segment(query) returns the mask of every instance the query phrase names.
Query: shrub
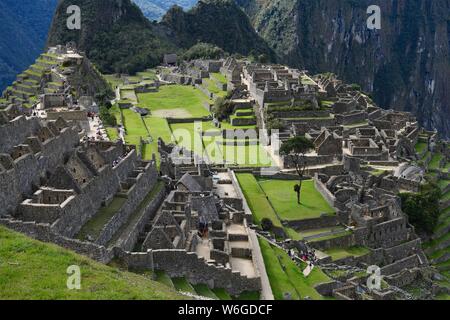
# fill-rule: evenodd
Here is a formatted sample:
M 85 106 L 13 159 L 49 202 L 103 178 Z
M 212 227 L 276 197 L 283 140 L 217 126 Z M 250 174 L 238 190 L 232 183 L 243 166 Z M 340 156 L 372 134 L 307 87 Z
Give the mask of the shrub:
M 399 194 L 402 201 L 402 210 L 409 216 L 409 221 L 417 230 L 431 235 L 437 225 L 440 214 L 440 199 L 442 194 L 438 186 L 431 182 L 430 184 L 423 186 L 421 192 L 416 194 L 408 193 Z
M 100 109 L 100 115 L 99 113 L 100 118 L 105 125 L 109 126 L 113 126 L 113 127 L 117 125 L 117 119 L 110 113 L 108 108 L 105 106 L 101 106 Z
M 265 231 L 271 231 L 273 227 L 273 221 L 268 218 L 263 218 L 261 222 L 262 229 Z

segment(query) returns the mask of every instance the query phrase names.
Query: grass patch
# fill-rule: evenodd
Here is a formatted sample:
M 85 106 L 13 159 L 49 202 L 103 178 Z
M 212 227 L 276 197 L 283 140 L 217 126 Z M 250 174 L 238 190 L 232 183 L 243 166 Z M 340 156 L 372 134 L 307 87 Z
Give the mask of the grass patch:
M 171 278 L 163 271 L 159 270 L 157 270 L 156 269 L 155 274 L 156 281 L 161 283 L 171 288 L 175 288 L 174 283 L 173 283 Z
M 227 84 L 227 80 L 225 76 L 226 75 L 224 75 L 220 73 L 210 73 L 210 76 L 218 81 L 223 84 Z
M 231 296 L 227 293 L 225 289 L 219 288 L 217 288 L 212 290 L 212 291 L 220 300 L 224 300 L 224 301 L 228 300 L 232 300 Z
M 106 130 L 108 137 L 111 141 L 117 141 L 119 138 L 119 134 L 117 128 L 113 127 L 107 127 Z
M 211 93 L 223 98 L 227 95 L 227 92 L 219 89 L 216 83 L 212 79 L 208 79 L 206 78 L 202 80 L 203 82 L 203 86 Z
M 197 293 L 190 283 L 183 277 L 179 277 L 181 278 L 172 278 L 172 281 L 177 291 L 190 293 L 195 294 Z
M 428 146 L 429 145 L 425 142 L 419 142 L 415 145 L 415 149 L 418 154 L 421 154 L 427 150 Z
M 297 204 L 297 196 L 294 190 L 294 186 L 299 182 L 291 180 L 276 180 L 272 179 L 268 180 L 261 180 L 260 178 L 259 183 L 281 219 L 286 220 L 301 220 L 315 218 L 319 218 L 322 214 L 329 215 L 334 215 L 335 211 L 326 201 L 320 193 L 316 189 L 312 180 L 304 181 L 302 184 L 302 191 L 301 204 Z
M 370 253 L 369 249 L 365 247 L 360 247 L 354 246 L 356 247 L 342 248 L 331 248 L 327 250 L 324 251 L 324 253 L 328 254 L 332 259 L 334 261 L 353 256 L 354 257 L 358 257 L 363 256 Z
M 155 153 L 158 166 L 160 162 L 160 155 L 158 151 L 158 138 L 162 138 L 165 143 L 172 143 L 172 134 L 169 126 L 166 119 L 149 116 L 151 117 L 142 118 L 150 134 L 151 139 L 151 143 L 145 146 L 144 154 L 146 159 L 151 159 L 153 153 L 154 155 Z
M 437 154 L 434 154 L 429 164 L 429 169 L 434 170 L 436 170 L 440 168 L 440 163 L 443 158 L 443 155 L 439 153 L 435 153 Z
M 138 95 L 139 106 L 150 109 L 151 111 L 177 109 L 183 109 L 192 117 L 202 117 L 209 116 L 210 113 L 203 107 L 203 103 L 207 100 L 203 93 L 199 90 L 192 86 L 174 85 L 170 85 L 166 86 L 161 86 L 158 92 L 152 93 L 142 93 Z
M 193 285 L 193 286 L 195 290 L 198 295 L 213 299 L 217 300 L 219 299 L 217 296 L 207 285 L 203 284 L 196 284 L 198 285 Z
M 282 225 L 267 199 L 265 194 L 263 190 L 258 183 L 258 182 L 252 174 L 237 174 L 237 178 L 242 189 L 245 197 L 252 212 L 256 223 L 261 224 L 262 219 L 266 218 L 270 219 L 273 223 L 275 227 L 282 227 Z
M 325 298 L 314 289 L 315 285 L 331 281 L 317 266 L 306 279 L 301 269 L 290 258 L 284 251 L 271 245 L 266 240 L 259 238 L 260 245 L 266 268 L 270 283 L 275 299 L 283 301 L 285 293 L 289 293 L 294 301 L 295 300 L 303 299 L 307 296 L 315 300 L 320 300 Z M 305 265 L 300 266 L 304 269 Z
M 86 238 L 89 236 L 95 239 L 99 236 L 103 228 L 108 222 L 122 207 L 125 203 L 127 199 L 123 197 L 119 197 L 115 196 L 109 205 L 101 208 L 97 214 L 93 217 L 82 227 L 80 231 L 77 235 L 77 238 L 81 240 L 87 240 Z
M 0 299 L 29 300 L 64 300 L 68 299 L 79 300 L 150 300 L 183 299 L 184 297 L 168 287 L 137 274 L 122 271 L 96 262 L 92 260 L 52 244 L 48 244 L 31 239 L 21 234 L 9 230 L 0 226 Z M 67 268 L 72 265 L 80 266 L 81 273 L 81 290 L 67 290 Z
M 125 224 L 123 224 L 110 240 L 108 243 L 108 246 L 115 243 L 124 232 L 131 226 L 133 227 L 138 219 L 141 217 L 144 210 L 148 205 L 152 201 L 165 185 L 163 181 L 158 181 L 154 188 L 150 191 L 139 205 L 131 215 Z M 129 230 L 130 233 L 133 230 Z

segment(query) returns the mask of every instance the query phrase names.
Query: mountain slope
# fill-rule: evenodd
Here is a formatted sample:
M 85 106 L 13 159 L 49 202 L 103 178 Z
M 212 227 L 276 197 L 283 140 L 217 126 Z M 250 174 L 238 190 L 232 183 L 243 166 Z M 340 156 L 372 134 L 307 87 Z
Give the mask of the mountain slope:
M 230 53 L 248 54 L 273 56 L 273 52 L 255 32 L 246 14 L 232 0 L 203 0 L 188 12 L 184 12 L 181 7 L 175 6 L 165 15 L 161 23 L 151 22 L 145 18 L 137 5 L 128 0 L 61 0 L 56 11 L 48 37 L 48 45 L 63 44 L 73 40 L 77 45 L 78 49 L 85 51 L 90 60 L 94 62 L 103 73 L 132 73 L 160 64 L 164 53 L 173 52 L 179 53 L 190 48 L 200 42 L 211 43 Z M 66 26 L 66 7 L 73 4 L 80 6 L 82 13 L 81 30 L 69 30 Z
M 103 72 L 111 73 L 115 72 L 132 73 L 159 64 L 164 53 L 177 50 L 166 36 L 165 32 L 159 25 L 146 19 L 138 7 L 129 0 L 61 0 L 57 8 L 48 37 L 48 45 L 64 44 L 70 41 L 74 41 L 79 49 L 85 51 L 87 55 L 99 68 Z M 78 5 L 82 11 L 81 30 L 67 30 L 66 25 L 66 8 L 71 5 Z
M 177 5 L 185 9 L 189 9 L 197 3 L 197 0 L 133 0 L 133 2 L 137 4 L 141 9 L 143 13 L 148 19 L 153 20 L 157 20 L 161 19 L 164 15 L 173 5 Z
M 0 3 L 0 20 L 2 23 L 0 30 L 0 92 L 13 81 L 16 75 L 28 67 L 37 57 L 41 52 L 44 47 L 47 34 L 56 5 L 57 0 L 23 0 L 19 1 L 15 0 L 2 0 Z
M 172 7 L 162 19 L 162 24 L 172 31 L 179 46 L 186 48 L 190 47 L 199 42 L 204 42 L 213 44 L 221 48 L 230 53 L 237 53 L 245 55 L 254 54 L 265 54 L 269 56 L 273 56 L 273 52 L 258 35 L 253 28 L 246 14 L 237 6 L 233 0 L 202 0 L 190 10 L 185 13 L 181 7 Z
M 450 138 L 450 61 L 450 2 L 446 0 L 363 0 L 359 1 L 347 0 L 326 1 L 321 0 L 235 0 L 248 13 L 257 32 L 278 55 L 280 62 L 307 69 L 313 72 L 334 72 L 348 82 L 360 83 L 366 91 L 372 92 L 377 103 L 384 107 L 392 107 L 399 110 L 412 111 L 417 115 L 422 125 L 430 129 L 438 129 L 444 137 Z M 380 5 L 382 14 L 382 29 L 378 31 L 371 31 L 366 28 L 367 7 L 374 4 Z
M 131 299 L 136 300 L 182 299 L 186 298 L 168 287 L 137 274 L 117 270 L 94 261 L 52 244 L 40 242 L 0 226 L 0 280 L 0 299 L 64 300 L 68 299 L 121 300 Z M 79 266 L 81 273 L 81 290 L 68 290 L 66 284 L 69 276 L 66 272 L 67 268 L 73 265 Z

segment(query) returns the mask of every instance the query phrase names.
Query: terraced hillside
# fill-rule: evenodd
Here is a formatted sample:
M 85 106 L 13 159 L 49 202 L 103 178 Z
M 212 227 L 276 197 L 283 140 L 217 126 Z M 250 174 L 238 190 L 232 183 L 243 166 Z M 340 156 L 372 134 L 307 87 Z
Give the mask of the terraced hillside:
M 422 136 L 419 142 L 416 146 L 416 150 L 419 155 L 421 162 L 427 170 L 427 178 L 438 185 L 442 192 L 442 197 L 440 202 L 441 212 L 437 225 L 430 240 L 423 245 L 428 258 L 433 265 L 440 271 L 444 278 L 439 281 L 441 285 L 450 287 L 450 160 L 448 157 L 448 145 L 443 144 L 439 144 L 432 149 L 428 142 L 430 136 Z M 450 297 L 440 297 L 447 300 Z
M 58 55 L 46 54 L 41 54 L 34 64 L 22 73 L 18 75 L 16 81 L 13 82 L 11 86 L 7 87 L 3 93 L 4 104 L 12 104 L 21 105 L 26 108 L 32 108 L 38 101 L 38 95 L 41 93 L 55 93 L 64 88 L 62 80 L 52 76 L 51 69 L 61 65 L 62 61 L 58 59 Z

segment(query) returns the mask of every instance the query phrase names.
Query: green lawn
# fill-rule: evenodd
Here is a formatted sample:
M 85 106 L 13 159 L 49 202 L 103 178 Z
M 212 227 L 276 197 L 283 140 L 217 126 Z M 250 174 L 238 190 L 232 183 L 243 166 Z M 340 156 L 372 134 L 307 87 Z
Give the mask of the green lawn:
M 273 221 L 274 226 L 278 227 L 282 227 L 281 223 L 278 218 L 275 212 L 272 208 L 267 200 L 264 192 L 253 175 L 251 174 L 237 174 L 237 178 L 250 208 L 252 211 L 254 217 L 255 223 L 260 224 L 263 218 L 268 218 Z
M 126 132 L 125 140 L 127 144 L 131 144 L 136 146 L 137 150 L 143 153 L 144 159 L 148 160 L 151 159 L 151 152 L 142 152 L 143 150 L 139 150 L 140 146 L 140 138 L 147 139 L 149 138 L 148 133 L 141 116 L 132 110 L 128 109 L 124 109 L 120 111 L 122 111 L 124 118 L 124 125 Z
M 326 201 L 316 189 L 312 180 L 304 181 L 302 185 L 302 190 L 301 205 L 297 204 L 297 196 L 294 190 L 294 186 L 299 182 L 291 180 L 277 180 L 271 179 L 269 180 L 258 180 L 259 183 L 271 202 L 281 219 L 286 220 L 301 220 L 314 218 L 318 218 L 323 214 L 330 215 L 334 215 L 335 211 Z
M 169 85 L 167 86 L 161 86 L 158 92 L 154 93 L 143 93 L 138 95 L 139 106 L 150 109 L 153 113 L 158 111 L 162 111 L 158 116 L 167 117 L 171 116 L 177 118 L 202 117 L 209 116 L 209 112 L 203 107 L 203 102 L 208 100 L 202 92 L 194 87 L 190 86 L 176 85 Z M 169 112 L 163 113 L 163 111 L 172 110 L 183 111 L 180 113 L 176 111 L 174 115 Z
M 250 145 L 246 146 L 240 145 L 223 145 L 220 139 L 214 144 L 209 142 L 206 136 L 203 141 L 207 151 L 208 155 L 212 162 L 220 164 L 223 163 L 231 166 L 246 167 L 268 167 L 275 166 L 275 164 L 270 156 L 261 145 Z
M 155 153 L 158 164 L 160 161 L 160 155 L 158 151 L 158 138 L 162 138 L 164 142 L 168 144 L 172 142 L 172 134 L 169 126 L 166 119 L 162 118 L 152 117 L 154 116 L 143 117 L 143 120 L 147 128 L 150 133 L 151 139 L 152 142 L 144 147 L 144 153 L 146 159 L 151 159 L 153 153 L 154 155 Z
M 0 299 L 29 300 L 64 300 L 68 299 L 79 300 L 150 300 L 183 299 L 184 297 L 168 287 L 137 274 L 122 271 L 96 262 L 92 260 L 52 244 L 48 244 L 33 240 L 21 234 L 8 230 L 0 225 Z M 81 290 L 68 290 L 66 284 L 68 279 L 67 268 L 73 265 L 79 266 L 81 271 Z
M 325 299 L 314 288 L 315 285 L 331 281 L 317 266 L 306 279 L 302 271 L 290 258 L 284 251 L 271 245 L 266 240 L 259 238 L 260 245 L 270 283 L 275 299 L 283 301 L 285 293 L 289 293 L 294 301 L 295 300 L 303 299 L 308 295 L 311 299 L 318 300 Z M 304 264 L 302 268 L 306 267 Z
M 258 145 L 240 146 L 227 146 L 223 145 L 223 141 L 222 135 L 210 137 L 211 136 L 200 137 L 200 132 L 214 132 L 219 133 L 220 129 L 214 127 L 213 123 L 209 121 L 202 122 L 175 124 L 170 125 L 174 137 L 178 144 L 198 154 L 207 155 L 212 162 L 217 164 L 221 164 L 225 163 L 229 165 L 234 165 L 246 167 L 255 167 L 270 166 L 274 165 L 272 159 L 262 146 Z

